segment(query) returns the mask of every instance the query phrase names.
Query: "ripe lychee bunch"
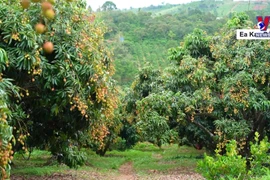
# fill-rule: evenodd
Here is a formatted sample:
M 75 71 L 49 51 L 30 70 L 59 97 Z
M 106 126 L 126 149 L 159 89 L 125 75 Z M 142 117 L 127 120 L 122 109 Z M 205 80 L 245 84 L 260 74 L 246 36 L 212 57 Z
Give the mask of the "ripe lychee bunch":
M 40 0 L 21 0 L 20 3 L 22 7 L 24 10 L 29 8 L 32 2 L 33 3 L 39 3 L 41 8 L 42 12 L 41 12 L 44 17 L 49 20 L 53 20 L 55 16 L 55 12 L 53 8 L 53 4 L 55 4 L 55 0 L 42 1 Z M 53 43 L 51 42 L 45 42 L 42 47 L 44 52 L 48 54 L 52 53 L 54 48 Z M 46 30 L 46 25 L 45 27 L 44 23 L 37 23 L 34 28 L 37 34 L 43 34 Z
M 43 14 L 45 17 L 46 18 L 50 20 L 53 20 L 55 16 L 55 12 L 54 12 L 52 3 L 48 1 L 45 1 L 41 3 L 41 7 Z
M 40 0 L 21 0 L 20 3 L 23 9 L 28 9 L 30 7 L 31 3 L 31 2 L 36 3 L 40 3 L 43 15 L 44 15 L 44 17 L 50 20 L 53 20 L 55 16 L 55 13 L 53 9 L 53 4 L 55 4 L 55 0 L 42 1 Z

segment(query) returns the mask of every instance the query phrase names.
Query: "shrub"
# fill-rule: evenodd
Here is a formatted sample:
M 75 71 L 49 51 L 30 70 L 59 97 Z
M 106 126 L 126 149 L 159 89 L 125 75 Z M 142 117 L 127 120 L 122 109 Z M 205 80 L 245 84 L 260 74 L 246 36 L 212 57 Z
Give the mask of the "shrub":
M 62 157 L 58 158 L 58 162 L 60 163 L 64 163 L 68 166 L 74 168 L 78 168 L 78 167 L 83 165 L 85 162 L 87 158 L 86 159 L 86 154 L 84 152 L 80 152 L 77 147 L 73 146 L 68 146 L 63 152 Z
M 226 155 L 219 155 L 217 150 L 216 156 L 215 158 L 205 155 L 205 156 L 204 160 L 199 161 L 198 165 L 198 169 L 202 174 L 202 175 L 208 179 L 234 178 L 243 179 L 246 173 L 246 161 L 242 156 L 237 154 L 237 145 L 235 140 L 231 140 L 226 146 Z
M 267 178 L 269 175 L 269 171 L 265 165 L 269 164 L 269 156 L 267 153 L 270 148 L 270 144 L 267 138 L 265 138 L 261 141 L 259 141 L 259 135 L 256 131 L 255 136 L 255 143 L 251 143 L 250 150 L 251 148 L 250 166 L 251 164 L 250 170 L 247 171 L 247 162 L 246 157 L 243 157 L 239 154 L 236 141 L 234 140 L 229 141 L 226 145 L 226 155 L 219 155 L 220 150 L 217 148 L 215 157 L 213 157 L 206 155 L 204 159 L 198 162 L 198 166 L 197 169 L 202 175 L 208 179 L 243 179 L 250 178 L 254 179 L 259 178 Z
M 270 147 L 270 142 L 268 142 L 268 138 L 266 137 L 261 141 L 259 143 L 259 133 L 256 132 L 255 135 L 255 143 L 251 143 L 251 154 L 252 154 L 250 158 L 250 169 L 248 173 L 252 176 L 259 176 L 266 175 L 268 169 L 268 177 L 269 175 L 269 169 L 265 166 L 270 164 L 270 157 L 268 153 L 267 152 L 269 151 Z

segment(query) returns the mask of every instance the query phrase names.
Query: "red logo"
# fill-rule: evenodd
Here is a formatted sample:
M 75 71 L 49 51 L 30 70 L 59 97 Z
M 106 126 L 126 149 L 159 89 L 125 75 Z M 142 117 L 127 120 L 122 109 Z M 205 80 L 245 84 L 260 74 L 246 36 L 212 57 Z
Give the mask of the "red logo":
M 257 23 L 258 28 L 262 31 L 266 31 L 267 30 L 270 18 L 270 16 L 266 16 L 265 15 L 264 20 L 262 16 L 257 16 L 258 25 Z

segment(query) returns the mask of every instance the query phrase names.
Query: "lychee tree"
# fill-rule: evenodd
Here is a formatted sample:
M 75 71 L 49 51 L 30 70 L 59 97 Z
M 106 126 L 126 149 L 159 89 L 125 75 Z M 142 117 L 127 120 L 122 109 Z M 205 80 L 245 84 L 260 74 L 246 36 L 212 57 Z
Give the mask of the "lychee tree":
M 7 68 L 2 72 L 3 76 L 14 80 L 14 84 L 20 88 L 19 95 L 11 95 L 11 103 L 22 108 L 27 118 L 20 118 L 19 114 L 15 120 L 10 120 L 10 125 L 17 129 L 12 132 L 19 141 L 16 146 L 20 146 L 26 151 L 31 147 L 48 148 L 54 155 L 58 155 L 58 160 L 66 162 L 70 166 L 77 166 L 74 162 L 69 159 L 69 153 L 77 153 L 78 157 L 73 159 L 80 165 L 84 158 L 78 153 L 75 145 L 80 144 L 80 140 L 81 136 L 87 135 L 99 144 L 99 148 L 104 148 L 103 140 L 109 132 L 109 127 L 114 117 L 114 110 L 116 107 L 116 100 L 114 82 L 111 77 L 114 72 L 111 59 L 111 55 L 103 42 L 103 36 L 106 29 L 102 22 L 95 21 L 95 15 L 89 13 L 86 8 L 86 3 L 80 0 L 68 1 L 37 1 L 20 0 L 11 1 L 5 0 L 1 3 L 0 12 L 0 48 L 4 49 L 7 53 L 8 61 L 4 64 Z M 27 139 L 28 132 L 30 136 Z
M 171 117 L 171 114 L 173 114 L 171 106 L 174 93 L 167 91 L 164 87 L 164 78 L 166 75 L 160 70 L 158 70 L 150 66 L 146 66 L 140 70 L 140 72 L 133 83 L 131 89 L 127 93 L 124 99 L 123 104 L 123 111 L 122 113 L 125 118 L 122 123 L 126 125 L 124 131 L 128 131 L 128 137 L 123 136 L 125 139 L 135 143 L 137 139 L 141 141 L 147 141 L 152 143 L 160 147 L 166 143 L 170 143 L 175 142 L 177 138 L 177 134 L 175 130 L 175 123 Z M 133 136 L 133 140 L 129 138 Z M 135 132 L 130 130 L 135 129 Z
M 10 120 L 8 119 L 13 118 L 14 118 L 15 113 L 12 114 L 12 113 L 11 109 L 15 110 L 13 105 L 12 107 L 10 101 L 9 96 L 12 95 L 17 95 L 19 98 L 18 89 L 18 88 L 11 83 L 11 79 L 3 78 L 3 76 L 2 71 L 5 70 L 6 66 L 5 65 L 8 59 L 7 60 L 7 55 L 5 51 L 4 50 L 0 48 L 0 102 L 0 154 L 0 177 L 1 179 L 5 179 L 9 177 L 10 173 L 10 166 L 9 164 L 13 158 L 12 144 L 14 144 L 14 140 L 13 132 L 12 134 L 13 129 L 9 124 Z
M 225 150 L 225 146 L 226 142 L 233 139 L 237 141 L 239 147 L 242 155 L 249 156 L 250 150 L 249 146 L 255 135 L 256 130 L 263 137 L 269 134 L 270 105 L 269 96 L 269 69 L 269 42 L 257 40 L 237 40 L 235 34 L 237 29 L 253 28 L 253 25 L 246 14 L 240 13 L 234 15 L 232 19 L 227 22 L 217 35 L 209 38 L 206 33 L 198 33 L 197 29 L 187 37 L 180 47 L 174 48 L 170 50 L 170 59 L 177 63 L 169 70 L 170 74 L 165 83 L 167 88 L 175 92 L 175 105 L 181 118 L 179 120 L 186 123 L 182 131 L 182 136 L 186 136 L 191 141 L 197 141 L 211 150 L 214 150 L 218 144 L 219 149 Z M 205 49 L 205 44 L 209 45 Z
M 149 126 L 154 122 L 149 119 L 156 116 L 156 119 L 166 119 L 171 128 L 177 126 L 181 144 L 187 144 L 194 145 L 198 150 L 203 147 L 212 152 L 218 147 L 221 154 L 225 152 L 225 143 L 232 139 L 236 140 L 241 154 L 248 158 L 250 157 L 250 141 L 253 141 L 256 131 L 263 137 L 269 135 L 270 104 L 269 97 L 270 81 L 269 54 L 269 42 L 261 40 L 237 40 L 235 34 L 237 29 L 251 28 L 254 25 L 248 20 L 248 16 L 242 13 L 233 15 L 233 18 L 226 23 L 219 33 L 214 36 L 210 37 L 203 30 L 196 29 L 184 39 L 180 46 L 169 50 L 169 58 L 173 63 L 161 73 L 155 74 L 145 71 L 139 74 L 138 78 L 134 81 L 131 91 L 127 96 L 127 103 L 125 107 L 127 113 L 127 117 L 135 121 L 142 120 Z M 157 118 L 157 114 L 153 115 L 153 111 L 163 118 Z M 148 133 L 148 135 L 154 135 L 154 133 Z

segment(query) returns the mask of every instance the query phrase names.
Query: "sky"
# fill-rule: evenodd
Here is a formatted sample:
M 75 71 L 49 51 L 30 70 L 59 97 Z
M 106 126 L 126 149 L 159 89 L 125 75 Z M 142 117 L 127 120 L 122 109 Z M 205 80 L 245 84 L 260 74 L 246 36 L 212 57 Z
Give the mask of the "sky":
M 146 7 L 152 5 L 161 5 L 163 1 L 166 5 L 166 3 L 175 4 L 188 3 L 186 2 L 196 1 L 194 0 L 86 0 L 88 5 L 90 5 L 91 6 L 93 10 L 95 10 L 100 7 L 107 1 L 111 1 L 116 5 L 118 9 L 128 9 L 131 7 L 135 8 L 142 7 Z

